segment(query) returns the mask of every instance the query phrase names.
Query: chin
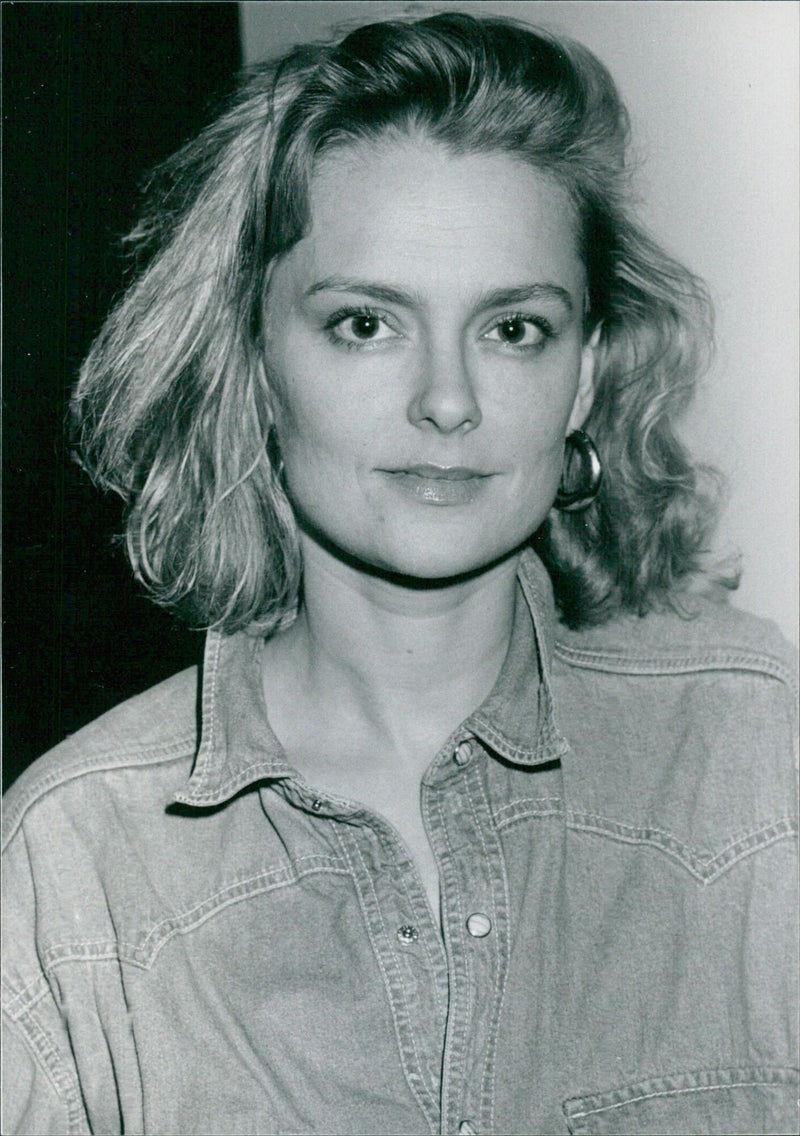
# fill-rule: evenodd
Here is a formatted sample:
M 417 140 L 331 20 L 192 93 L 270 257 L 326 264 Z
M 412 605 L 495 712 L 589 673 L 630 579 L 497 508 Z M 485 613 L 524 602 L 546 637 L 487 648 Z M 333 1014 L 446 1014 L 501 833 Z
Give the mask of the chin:
M 531 536 L 531 530 L 526 526 L 509 526 L 508 532 L 487 534 L 485 524 L 460 525 L 449 528 L 399 524 L 385 527 L 381 533 L 360 532 L 355 538 L 352 532 L 325 531 L 307 515 L 299 514 L 298 518 L 302 532 L 316 545 L 338 560 L 361 572 L 416 587 L 435 586 L 466 577 L 474 577 L 518 553 Z
M 407 582 L 417 586 L 433 586 L 442 585 L 455 580 L 478 575 L 518 552 L 522 542 L 510 545 L 471 551 L 463 548 L 455 549 L 443 542 L 437 547 L 410 548 L 406 547 L 393 554 L 364 558 L 362 562 L 368 571 Z

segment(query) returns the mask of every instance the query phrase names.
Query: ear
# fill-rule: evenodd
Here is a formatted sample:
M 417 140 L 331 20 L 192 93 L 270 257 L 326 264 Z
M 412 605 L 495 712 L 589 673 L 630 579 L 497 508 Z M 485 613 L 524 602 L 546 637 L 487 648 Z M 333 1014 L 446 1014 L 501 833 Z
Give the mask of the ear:
M 567 432 L 571 432 L 582 427 L 588 416 L 593 403 L 595 390 L 595 373 L 602 327 L 602 323 L 598 323 L 582 350 L 579 383 L 569 420 Z

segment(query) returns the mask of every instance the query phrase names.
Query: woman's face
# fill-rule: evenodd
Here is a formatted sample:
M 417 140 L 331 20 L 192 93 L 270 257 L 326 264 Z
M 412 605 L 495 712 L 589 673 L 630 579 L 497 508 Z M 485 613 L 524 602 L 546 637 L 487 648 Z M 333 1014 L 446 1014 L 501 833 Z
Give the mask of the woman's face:
M 576 251 L 575 219 L 566 193 L 549 178 L 512 157 L 499 154 L 455 156 L 428 139 L 411 137 L 333 151 L 319 161 L 311 186 L 310 232 L 274 267 L 267 305 L 268 358 L 278 391 L 277 428 L 288 488 L 305 540 L 319 540 L 372 567 L 417 578 L 444 578 L 480 569 L 519 547 L 540 524 L 551 506 L 559 480 L 565 434 L 582 423 L 590 406 L 593 346 L 583 342 L 584 267 Z

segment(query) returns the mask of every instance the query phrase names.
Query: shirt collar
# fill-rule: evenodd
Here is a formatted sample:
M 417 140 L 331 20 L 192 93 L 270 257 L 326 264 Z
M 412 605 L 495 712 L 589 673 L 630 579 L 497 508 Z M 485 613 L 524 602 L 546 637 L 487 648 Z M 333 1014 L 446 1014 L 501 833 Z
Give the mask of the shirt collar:
M 175 795 L 176 802 L 199 807 L 218 806 L 255 781 L 291 777 L 294 772 L 270 726 L 263 691 L 261 658 L 263 641 L 244 632 L 229 636 L 216 632 L 207 633 L 202 675 L 200 743 L 192 773 L 185 790 Z M 461 732 L 472 733 L 499 756 L 519 765 L 534 765 L 560 758 L 569 747 L 555 725 L 550 678 L 550 665 L 555 634 L 555 614 L 551 584 L 544 566 L 530 549 L 521 556 L 518 576 L 519 588 L 507 656 L 493 690 L 479 708 L 465 721 Z
M 542 563 L 531 550 L 526 550 L 521 557 L 518 573 L 519 586 L 508 652 L 496 684 L 484 703 L 465 721 L 465 726 L 500 756 L 518 765 L 535 765 L 558 759 L 566 753 L 569 745 L 556 727 L 550 673 L 555 637 L 556 618 L 551 581 Z

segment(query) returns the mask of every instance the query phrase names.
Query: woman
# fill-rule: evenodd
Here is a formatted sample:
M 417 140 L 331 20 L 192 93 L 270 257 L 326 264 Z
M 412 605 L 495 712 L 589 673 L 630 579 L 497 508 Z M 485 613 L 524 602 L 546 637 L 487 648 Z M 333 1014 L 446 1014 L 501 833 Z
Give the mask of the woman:
M 12 1132 L 793 1132 L 796 1127 L 792 722 L 791 655 L 770 628 L 727 607 L 702 567 L 713 511 L 707 473 L 692 464 L 672 432 L 702 363 L 709 319 L 702 286 L 638 230 L 625 205 L 625 114 L 608 74 L 586 50 L 509 22 L 443 15 L 362 27 L 335 45 L 303 48 L 252 74 L 235 106 L 171 162 L 134 239 L 155 254 L 108 321 L 85 364 L 75 400 L 89 470 L 128 499 L 128 553 L 156 599 L 209 629 L 202 675 L 190 670 L 113 711 L 51 752 L 15 785 L 7 805 L 7 1131 Z

